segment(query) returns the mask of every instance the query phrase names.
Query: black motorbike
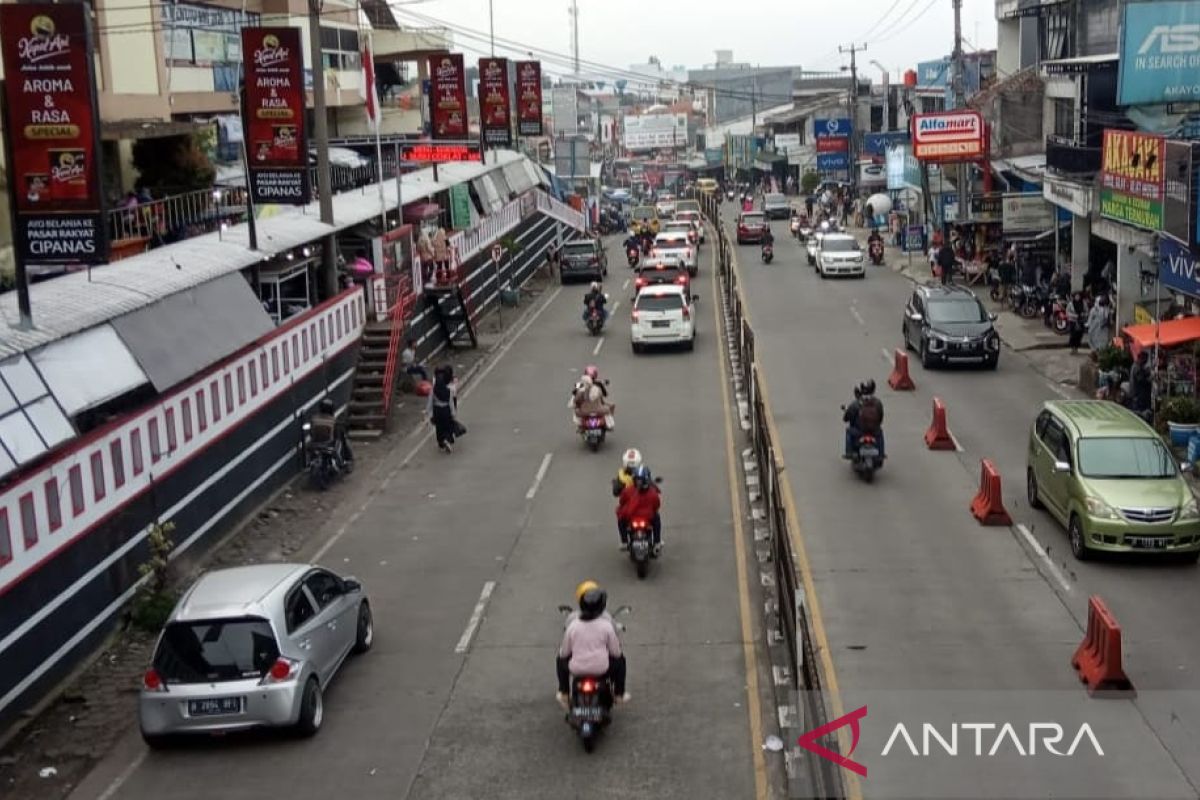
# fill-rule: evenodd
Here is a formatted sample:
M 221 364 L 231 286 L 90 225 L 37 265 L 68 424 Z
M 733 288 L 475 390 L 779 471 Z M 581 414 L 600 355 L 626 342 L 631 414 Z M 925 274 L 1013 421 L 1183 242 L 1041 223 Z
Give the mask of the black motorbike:
M 865 433 L 860 435 L 851 452 L 851 464 L 854 471 L 863 481 L 868 483 L 872 482 L 875 473 L 883 464 L 882 454 L 879 449 L 877 439 L 871 434 Z
M 611 724 L 614 699 L 613 688 L 609 678 L 598 676 L 571 676 L 570 689 L 566 721 L 577 733 L 585 751 L 591 754 L 602 730 Z M 614 618 L 630 612 L 630 606 L 622 606 L 613 613 Z M 569 616 L 574 610 L 571 606 L 559 605 L 559 612 Z M 623 632 L 625 628 L 614 620 L 618 630 Z
M 770 264 L 773 259 L 773 245 L 770 243 L 763 243 L 761 247 L 761 259 L 763 263 Z
M 640 260 L 640 251 L 638 247 L 629 247 L 626 251 L 628 264 L 630 268 L 635 268 Z
M 588 332 L 593 336 L 597 336 L 601 334 L 604 324 L 604 315 L 600 308 L 595 304 L 590 304 L 587 310 L 586 323 Z
M 324 491 L 341 476 L 349 473 L 353 467 L 353 462 L 345 460 L 340 453 L 337 439 L 327 442 L 314 442 L 311 435 L 312 425 L 308 421 L 303 424 L 305 466 L 309 476 L 310 483 L 314 488 Z
M 869 242 L 868 249 L 868 253 L 871 261 L 875 266 L 879 266 L 883 264 L 884 256 L 884 246 L 882 240 L 877 239 Z

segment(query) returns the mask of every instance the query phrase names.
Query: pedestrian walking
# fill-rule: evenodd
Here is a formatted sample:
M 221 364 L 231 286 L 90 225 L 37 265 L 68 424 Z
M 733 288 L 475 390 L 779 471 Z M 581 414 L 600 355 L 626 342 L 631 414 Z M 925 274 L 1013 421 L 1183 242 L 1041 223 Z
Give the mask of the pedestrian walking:
M 949 243 L 944 242 L 941 247 L 937 252 L 936 260 L 939 268 L 941 283 L 946 286 L 951 283 L 956 260 L 955 254 L 953 249 Z
M 1112 340 L 1111 328 L 1112 316 L 1107 296 L 1100 296 L 1088 314 L 1086 324 L 1088 343 L 1091 349 L 1097 351 L 1110 344 Z
M 466 430 L 457 419 L 458 398 L 452 367 L 447 365 L 434 370 L 434 382 L 427 406 L 427 412 L 434 427 L 438 446 L 443 452 L 450 453 L 457 436 L 462 435 Z
M 439 226 L 433 237 L 432 243 L 435 262 L 439 271 L 443 273 L 449 270 L 450 264 L 450 250 L 447 233 L 444 227 Z
M 1085 322 L 1088 311 L 1081 292 L 1075 292 L 1068 303 L 1066 311 L 1067 315 L 1069 335 L 1069 344 L 1072 356 L 1077 354 L 1080 347 L 1085 329 Z

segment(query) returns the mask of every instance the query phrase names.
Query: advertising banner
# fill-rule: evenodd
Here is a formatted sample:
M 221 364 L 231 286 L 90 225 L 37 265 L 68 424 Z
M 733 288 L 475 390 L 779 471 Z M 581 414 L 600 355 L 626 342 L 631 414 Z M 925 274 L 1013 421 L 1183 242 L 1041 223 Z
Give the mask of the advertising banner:
M 1100 187 L 1100 216 L 1154 231 L 1161 230 L 1163 218 L 1165 141 L 1163 136 L 1121 130 L 1106 129 L 1104 133 Z
M 511 147 L 512 143 L 508 61 L 504 58 L 480 58 L 479 63 L 479 97 L 482 135 L 485 145 L 496 147 Z
M 541 136 L 543 131 L 542 105 L 543 105 L 540 61 L 517 61 L 516 65 L 516 88 L 518 136 Z
M 813 123 L 814 136 L 818 139 L 828 137 L 839 137 L 848 138 L 852 132 L 851 122 L 849 118 L 814 118 Z
M 793 149 L 797 149 L 801 146 L 799 134 L 774 134 L 774 143 L 776 151 L 780 153 L 786 153 Z
M 1091 213 L 1092 203 L 1092 186 L 1054 179 L 1046 175 L 1044 180 L 1043 195 L 1047 200 L 1061 208 L 1065 209 L 1078 216 L 1086 217 Z
M 848 152 L 849 146 L 849 139 L 846 137 L 821 137 L 816 139 L 816 153 L 840 153 Z
M 849 154 L 845 152 L 840 153 L 818 153 L 816 157 L 817 169 L 821 172 L 844 172 L 849 170 L 850 162 Z
M 451 225 L 453 229 L 463 230 L 471 227 L 471 202 L 468 183 L 460 183 L 451 187 L 449 191 L 451 218 Z
M 885 156 L 889 148 L 908 143 L 911 135 L 906 131 L 892 131 L 888 132 L 864 133 L 863 153 L 872 155 Z
M 1200 101 L 1200 4 L 1193 0 L 1158 0 L 1154 2 L 1127 2 L 1123 4 L 1123 20 L 1119 46 L 1118 105 L 1127 105 L 1179 103 Z
M 1163 233 L 1183 243 L 1189 243 L 1192 239 L 1192 195 L 1194 148 L 1191 142 L 1169 141 L 1165 143 L 1166 162 L 1164 166 Z
M 686 147 L 688 142 L 687 125 L 687 116 L 683 114 L 649 114 L 645 115 L 627 115 L 623 118 L 622 131 L 622 143 L 627 150 L 642 150 L 681 147 Z
M 468 138 L 469 131 L 463 55 L 450 53 L 429 57 L 429 73 L 431 77 L 431 91 L 430 100 L 432 124 L 432 137 L 439 140 Z
M 1002 224 L 1005 232 L 1025 231 L 1034 232 L 1042 232 L 1053 229 L 1055 218 L 1053 206 L 1047 202 L 1041 193 L 1033 194 L 1004 194 L 1002 202 Z
M 844 173 L 848 178 L 850 169 L 849 140 L 852 131 L 851 120 L 847 118 L 814 118 L 813 125 L 815 142 L 817 171 L 824 173 Z
M 955 111 L 942 113 L 915 115 L 912 120 L 912 137 L 915 155 L 919 160 L 934 161 L 968 161 L 986 156 L 984 122 L 981 113 L 974 111 Z
M 862 187 L 885 187 L 887 182 L 886 165 L 882 163 L 878 163 L 870 161 L 860 161 L 858 165 L 858 184 Z
M 307 204 L 310 197 L 307 136 L 305 121 L 305 97 L 300 29 L 293 27 L 259 27 L 242 29 L 242 44 L 245 55 L 245 131 L 252 197 L 255 203 L 297 205 Z
M 15 220 L 14 245 L 22 263 L 106 263 L 108 254 L 99 164 L 99 131 L 89 7 L 83 4 L 20 3 L 0 5 L 0 47 L 3 51 L 7 114 L 3 125 L 8 144 L 9 183 Z
M 1161 283 L 1172 290 L 1182 292 L 1193 297 L 1200 297 L 1200 263 L 1187 247 L 1167 238 L 1159 240 L 1160 267 L 1159 276 Z

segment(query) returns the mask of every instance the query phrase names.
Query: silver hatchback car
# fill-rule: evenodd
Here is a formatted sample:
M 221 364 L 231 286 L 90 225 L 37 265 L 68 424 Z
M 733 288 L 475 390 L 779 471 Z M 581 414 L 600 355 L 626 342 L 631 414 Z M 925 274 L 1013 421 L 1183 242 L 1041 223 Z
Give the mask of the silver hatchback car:
M 264 564 L 211 571 L 202 575 L 180 599 L 160 635 L 151 665 L 145 674 L 139 700 L 139 719 L 143 739 L 154 748 L 176 734 L 213 733 L 260 727 L 294 727 L 301 735 L 312 736 L 324 721 L 323 691 L 349 653 L 369 651 L 375 634 L 370 606 L 361 584 L 317 566 L 293 564 Z

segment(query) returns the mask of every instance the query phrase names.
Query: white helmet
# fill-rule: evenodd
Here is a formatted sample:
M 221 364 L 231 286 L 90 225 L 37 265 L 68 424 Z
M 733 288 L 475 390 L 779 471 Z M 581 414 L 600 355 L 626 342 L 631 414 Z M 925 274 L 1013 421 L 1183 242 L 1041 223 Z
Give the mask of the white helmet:
M 821 222 L 821 227 L 822 231 L 828 231 L 830 227 L 830 223 L 826 220 Z
M 631 471 L 643 465 L 643 461 L 641 453 L 636 448 L 630 448 L 623 453 L 622 462 L 622 466 L 626 469 Z
M 600 291 L 602 285 L 598 282 L 592 282 L 590 287 L 592 291 Z

